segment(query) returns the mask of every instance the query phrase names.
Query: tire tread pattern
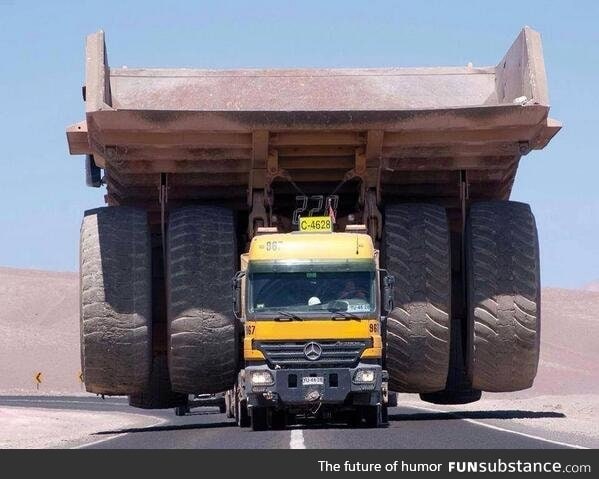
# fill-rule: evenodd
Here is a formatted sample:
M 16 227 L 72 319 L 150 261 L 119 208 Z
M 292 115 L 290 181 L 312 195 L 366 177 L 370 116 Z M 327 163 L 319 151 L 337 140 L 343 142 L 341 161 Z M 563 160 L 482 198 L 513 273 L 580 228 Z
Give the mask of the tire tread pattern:
M 236 321 L 232 309 L 231 282 L 235 272 L 236 238 L 233 213 L 229 209 L 213 206 L 194 205 L 177 209 L 170 214 L 168 229 L 167 257 L 168 331 L 169 340 L 168 357 L 171 382 L 174 391 L 191 394 L 205 394 L 222 392 L 234 386 L 238 370 L 238 357 L 236 331 Z
M 134 208 L 120 207 L 104 207 L 86 211 L 81 227 L 80 250 L 80 294 L 81 348 L 82 369 L 86 390 L 93 393 L 111 395 L 131 394 L 142 390 L 149 379 L 151 363 L 151 258 L 150 235 L 146 211 Z
M 387 316 L 386 347 L 386 363 L 390 378 L 390 389 L 399 392 L 413 392 L 424 393 L 442 390 L 445 386 L 448 372 L 450 340 L 451 264 L 449 231 L 445 209 L 436 205 L 422 204 L 394 204 L 386 207 L 383 246 L 386 269 L 395 276 L 395 307 Z
M 470 364 L 473 387 L 487 392 L 507 392 L 525 389 L 532 386 L 538 368 L 540 336 L 540 282 L 538 236 L 534 217 L 528 204 L 508 201 L 493 201 L 472 204 L 467 228 L 469 303 L 469 318 L 471 329 Z

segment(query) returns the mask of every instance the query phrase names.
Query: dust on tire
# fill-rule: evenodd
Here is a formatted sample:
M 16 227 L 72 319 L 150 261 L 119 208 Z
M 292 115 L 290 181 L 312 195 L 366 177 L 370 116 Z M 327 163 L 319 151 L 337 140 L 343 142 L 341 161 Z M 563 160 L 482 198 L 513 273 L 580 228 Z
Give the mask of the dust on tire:
M 232 311 L 231 282 L 235 274 L 236 254 L 236 236 L 232 211 L 221 207 L 193 205 L 176 210 L 170 214 L 168 229 L 167 254 L 167 265 L 169 370 L 173 390 L 185 393 L 217 393 L 231 388 L 235 382 L 238 370 L 238 349 L 235 318 Z
M 467 260 L 469 327 L 469 364 L 473 387 L 484 391 L 497 392 L 507 392 L 525 389 L 532 386 L 538 368 L 540 337 L 540 275 L 538 238 L 535 220 L 528 204 L 506 201 L 491 201 L 472 204 L 467 225 Z
M 150 235 L 146 212 L 139 209 L 127 207 L 102 207 L 85 212 L 81 228 L 80 251 L 80 305 L 82 370 L 87 391 L 99 394 L 116 395 L 133 393 L 143 390 L 149 378 L 151 363 L 151 262 Z
M 392 391 L 425 393 L 442 390 L 445 386 L 448 371 L 450 344 L 451 261 L 449 231 L 445 209 L 436 205 L 422 204 L 396 204 L 386 206 L 383 239 L 384 265 L 395 278 L 395 306 L 387 318 L 386 343 L 386 364 L 390 377 L 389 386 Z

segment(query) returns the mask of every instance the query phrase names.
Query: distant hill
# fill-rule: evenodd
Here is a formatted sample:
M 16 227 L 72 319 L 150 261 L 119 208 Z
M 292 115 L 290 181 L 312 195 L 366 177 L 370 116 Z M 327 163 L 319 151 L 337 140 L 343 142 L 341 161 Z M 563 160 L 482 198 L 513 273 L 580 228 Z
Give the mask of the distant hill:
M 545 288 L 542 293 L 541 363 L 535 384 L 530 392 L 532 394 L 542 393 L 567 394 L 599 393 L 599 332 L 599 292 L 551 288 Z
M 595 281 L 588 284 L 583 287 L 583 290 L 588 291 L 595 292 L 599 292 L 599 281 Z
M 39 393 L 64 392 L 82 392 L 81 384 L 78 378 L 80 367 L 79 336 L 78 273 L 26 270 L 0 267 L 0 390 L 4 393 L 31 393 L 37 391 L 34 377 L 38 372 L 42 372 L 42 383 L 39 388 Z
M 34 377 L 37 372 L 42 372 L 42 382 L 39 393 L 73 393 L 84 392 L 78 378 L 80 367 L 79 332 L 78 274 L 4 268 L 0 268 L 0 393 L 36 393 Z M 523 395 L 599 393 L 599 291 L 547 288 L 543 290 L 542 305 L 543 316 L 541 362 L 535 386 Z

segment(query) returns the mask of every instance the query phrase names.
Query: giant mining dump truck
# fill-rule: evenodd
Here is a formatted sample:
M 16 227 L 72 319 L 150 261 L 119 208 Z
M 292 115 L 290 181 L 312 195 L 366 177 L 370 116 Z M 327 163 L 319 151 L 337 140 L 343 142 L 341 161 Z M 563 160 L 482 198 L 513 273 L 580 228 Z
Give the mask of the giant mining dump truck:
M 66 128 L 70 154 L 85 155 L 86 182 L 90 187 L 106 187 L 105 206 L 85 212 L 81 230 L 81 348 L 84 382 L 89 393 L 130 396 L 130 405 L 143 408 L 187 407 L 188 396 L 227 392 L 230 413 L 244 426 L 253 420 L 257 429 L 281 422 L 281 415 L 340 410 L 353 405 L 367 423 L 381 424 L 389 391 L 419 393 L 424 401 L 462 404 L 480 399 L 481 391 L 504 392 L 530 388 L 537 372 L 541 316 L 538 236 L 530 206 L 509 200 L 521 156 L 545 147 L 561 126 L 551 118 L 540 35 L 526 26 L 496 66 L 342 69 L 246 69 L 234 70 L 115 68 L 108 65 L 103 31 L 89 35 L 86 43 L 85 120 Z M 353 280 L 350 296 L 339 289 Z

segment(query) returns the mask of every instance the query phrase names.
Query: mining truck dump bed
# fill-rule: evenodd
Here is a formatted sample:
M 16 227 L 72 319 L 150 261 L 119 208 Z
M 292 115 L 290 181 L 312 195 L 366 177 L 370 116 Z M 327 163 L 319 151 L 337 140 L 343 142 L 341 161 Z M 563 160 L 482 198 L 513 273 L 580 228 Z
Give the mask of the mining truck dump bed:
M 467 176 L 469 200 L 508 199 L 520 158 L 532 150 L 543 148 L 561 126 L 548 116 L 549 104 L 540 35 L 526 26 L 497 65 L 421 68 L 317 69 L 249 69 L 231 70 L 118 68 L 108 66 L 103 31 L 89 35 L 86 44 L 85 119 L 67 128 L 70 154 L 92 154 L 96 165 L 104 170 L 108 204 L 137 205 L 153 210 L 159 208 L 158 186 L 168 174 L 168 204 L 215 201 L 239 210 L 248 209 L 252 203 L 251 191 L 264 189 L 281 198 L 283 205 L 287 196 L 336 193 L 347 198 L 357 197 L 360 183 L 376 189 L 378 199 L 436 202 L 450 208 L 460 206 L 460 185 Z
M 239 425 L 259 429 L 279 423 L 306 401 L 314 415 L 313 401 L 326 401 L 324 374 L 280 360 L 289 356 L 316 361 L 334 351 L 345 351 L 328 367 L 330 389 L 344 377 L 359 423 L 384 424 L 387 391 L 418 393 L 425 402 L 461 404 L 478 400 L 483 392 L 510 392 L 532 387 L 538 369 L 541 325 L 539 246 L 535 218 L 528 204 L 508 201 L 521 156 L 544 147 L 561 127 L 549 117 L 549 102 L 539 33 L 525 27 L 498 65 L 426 68 L 217 70 L 114 68 L 108 65 L 103 31 L 88 36 L 86 48 L 85 120 L 66 129 L 71 154 L 85 154 L 86 180 L 91 187 L 106 185 L 106 207 L 85 211 L 80 240 L 82 370 L 87 391 L 107 395 L 128 395 L 130 404 L 143 409 L 189 408 L 189 395 L 227 393 L 229 416 L 233 408 Z M 326 241 L 320 230 L 311 243 L 301 237 L 304 221 L 326 226 L 331 235 L 353 233 L 349 249 Z M 373 276 L 360 260 L 360 247 L 372 244 L 372 271 L 384 271 L 384 278 Z M 349 383 L 365 386 L 375 387 L 366 404 Z M 362 361 L 372 371 L 362 379 L 352 372 Z M 346 271 L 361 273 L 355 278 L 326 276 Z M 256 244 L 265 257 L 246 255 Z M 385 297 L 384 306 L 368 299 L 367 290 L 373 298 Z M 348 292 L 328 297 L 344 283 Z M 360 280 L 363 284 L 361 296 L 352 297 Z M 284 409 L 287 391 L 293 407 Z M 263 349 L 252 349 L 256 341 L 265 343 Z

